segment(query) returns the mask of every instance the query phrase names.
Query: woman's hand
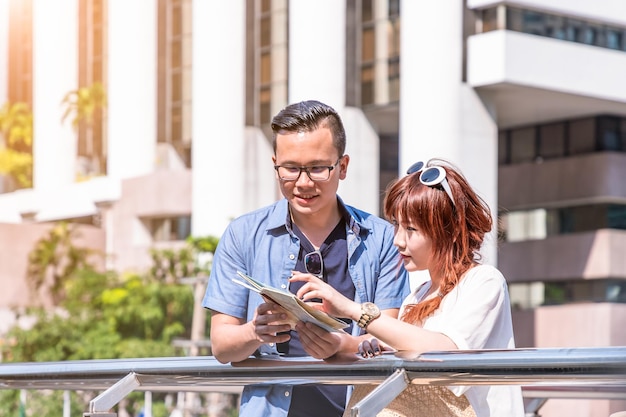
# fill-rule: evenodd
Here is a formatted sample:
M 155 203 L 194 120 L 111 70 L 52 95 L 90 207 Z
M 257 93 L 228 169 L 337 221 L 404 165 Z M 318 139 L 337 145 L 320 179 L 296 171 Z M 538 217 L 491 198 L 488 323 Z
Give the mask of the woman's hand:
M 378 339 L 373 338 L 368 340 L 363 340 L 358 346 L 358 354 L 364 358 L 370 358 L 382 355 L 384 351 L 396 351 L 393 349 L 380 343 Z
M 360 318 L 360 305 L 344 296 L 331 286 L 312 274 L 304 273 L 293 271 L 293 276 L 288 280 L 291 282 L 305 282 L 295 295 L 303 301 L 308 301 L 314 299 L 322 299 L 322 304 L 312 304 L 312 306 L 329 314 L 338 317 L 350 318 L 354 320 Z

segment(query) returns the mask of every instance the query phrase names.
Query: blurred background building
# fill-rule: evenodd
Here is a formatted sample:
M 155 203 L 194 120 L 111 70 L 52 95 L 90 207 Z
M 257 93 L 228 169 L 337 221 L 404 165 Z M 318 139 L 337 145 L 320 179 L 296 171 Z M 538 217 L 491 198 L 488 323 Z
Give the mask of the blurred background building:
M 314 98 L 334 106 L 343 117 L 348 136 L 349 174 L 338 190 L 347 203 L 378 214 L 385 186 L 415 161 L 443 156 L 458 165 L 500 218 L 500 225 L 484 248 L 485 263 L 497 264 L 509 281 L 518 347 L 542 347 L 626 345 L 626 163 L 626 3 L 622 0 L 413 1 L 387 0 L 0 0 L 0 106 L 1 147 L 32 156 L 32 172 L 6 173 L 0 183 L 0 293 L 1 323 L 11 322 L 10 307 L 27 305 L 32 301 L 23 279 L 28 251 L 52 222 L 62 220 L 81 224 L 83 244 L 106 252 L 106 267 L 119 271 L 144 269 L 150 262 L 148 249 L 180 246 L 188 236 L 220 235 L 231 218 L 280 198 L 271 163 L 270 118 L 290 102 Z M 542 416 L 605 416 L 626 406 L 622 401 L 551 399 L 542 409 Z M 11 142 L 6 127 L 24 107 L 32 117 L 32 144 Z

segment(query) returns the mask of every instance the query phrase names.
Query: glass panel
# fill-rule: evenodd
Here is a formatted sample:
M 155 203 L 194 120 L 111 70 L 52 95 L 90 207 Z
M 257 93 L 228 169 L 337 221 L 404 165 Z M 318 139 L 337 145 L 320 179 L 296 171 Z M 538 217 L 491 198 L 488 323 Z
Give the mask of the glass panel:
M 534 161 L 536 154 L 535 144 L 536 140 L 535 137 L 535 127 L 529 127 L 527 128 L 523 128 L 511 130 L 511 139 L 510 143 L 511 149 L 511 162 L 514 163 L 529 162 Z
M 271 37 L 272 33 L 271 28 L 271 16 L 270 15 L 263 17 L 260 21 L 260 46 L 262 47 L 271 46 Z
M 271 69 L 272 65 L 271 60 L 271 52 L 266 52 L 261 55 L 260 60 L 260 81 L 261 85 L 265 85 L 271 83 Z
M 374 103 L 374 70 L 373 66 L 367 66 L 362 68 L 361 73 L 361 105 L 366 105 Z
M 608 151 L 618 151 L 622 150 L 620 126 L 620 120 L 616 117 L 603 116 L 598 118 L 599 127 L 598 130 L 598 140 L 599 150 Z
M 389 57 L 400 56 L 400 19 L 389 22 L 389 33 L 388 46 L 389 50 L 388 55 Z
M 608 28 L 606 32 L 606 47 L 611 49 L 622 50 L 622 31 L 617 29 L 612 29 Z
M 607 212 L 607 219 L 608 227 L 614 229 L 619 229 L 626 230 L 626 205 L 609 205 Z
M 176 71 L 171 74 L 171 98 L 172 102 L 179 102 L 183 99 L 182 86 L 182 77 L 180 72 Z
M 375 33 L 374 28 L 370 27 L 368 28 L 364 28 L 362 32 L 362 43 L 361 62 L 363 63 L 375 60 Z
M 178 106 L 173 106 L 171 109 L 171 117 L 170 142 L 180 141 L 182 137 L 182 119 L 181 108 Z
M 361 10 L 362 14 L 361 13 L 362 22 L 369 22 L 374 20 L 373 1 L 374 0 L 362 0 L 362 6 Z
M 504 165 L 509 163 L 508 149 L 507 131 L 499 131 L 498 138 L 498 165 Z
M 388 5 L 388 13 L 390 17 L 400 16 L 400 0 L 388 0 L 389 4 Z
M 482 32 L 486 32 L 493 31 L 498 29 L 497 20 L 497 7 L 492 7 L 494 8 L 485 9 L 481 11 L 482 23 Z
M 181 42 L 179 41 L 175 41 L 171 43 L 171 57 L 170 66 L 172 69 L 179 68 L 182 66 L 182 53 Z
M 182 34 L 182 16 L 181 9 L 179 5 L 173 5 L 172 8 L 171 16 L 172 32 L 172 36 L 176 37 Z
M 574 120 L 569 122 L 568 135 L 569 154 L 572 155 L 595 152 L 595 118 L 587 118 L 585 119 Z
M 546 159 L 564 156 L 565 152 L 565 144 L 564 123 L 556 123 L 542 126 L 540 128 L 539 156 Z

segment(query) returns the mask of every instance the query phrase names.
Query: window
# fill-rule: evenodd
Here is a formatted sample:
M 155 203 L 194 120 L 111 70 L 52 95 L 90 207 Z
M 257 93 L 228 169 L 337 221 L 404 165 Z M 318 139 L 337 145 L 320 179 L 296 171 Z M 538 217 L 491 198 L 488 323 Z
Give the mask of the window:
M 606 279 L 596 279 L 592 280 L 574 280 L 551 282 L 509 283 L 509 290 L 512 309 L 530 309 L 546 305 L 560 305 L 572 303 L 594 303 L 599 302 L 626 303 L 626 280 Z
M 511 151 L 511 162 L 513 163 L 530 162 L 535 160 L 536 154 L 536 136 L 534 127 L 515 129 L 511 131 L 511 137 L 510 141 Z
M 261 127 L 269 136 L 271 117 L 287 104 L 288 46 L 288 2 L 284 0 L 264 0 L 260 2 L 252 0 L 247 0 L 246 4 L 248 27 L 247 36 L 246 59 L 247 75 L 248 79 L 246 93 L 247 97 L 246 124 Z
M 153 218 L 145 220 L 151 235 L 154 241 L 179 241 L 184 240 L 191 235 L 191 216 L 180 216 L 178 217 Z
M 572 155 L 595 152 L 595 118 L 586 118 L 584 119 L 574 120 L 569 122 L 568 135 L 569 154 Z
M 390 0 L 384 3 L 387 7 L 377 7 L 382 4 L 381 0 L 362 0 L 359 12 L 361 17 L 359 21 L 360 53 L 357 59 L 360 70 L 360 106 L 377 105 L 383 105 L 399 101 L 400 57 L 400 2 L 396 0 Z
M 8 60 L 8 98 L 11 103 L 26 103 L 32 109 L 32 102 L 33 68 L 32 61 L 33 41 L 32 37 L 33 21 L 32 0 L 10 0 L 9 7 L 10 18 L 8 19 L 9 27 Z
M 502 228 L 499 232 L 505 240 L 510 242 L 544 238 L 549 236 L 592 231 L 605 228 L 621 230 L 626 230 L 626 204 L 603 204 L 596 204 L 557 208 L 525 210 L 501 213 L 498 225 Z
M 508 30 L 541 36 L 617 50 L 625 50 L 624 39 L 626 28 L 622 27 L 603 25 L 566 16 L 547 13 L 535 10 L 530 10 L 501 5 L 477 11 L 482 23 L 481 33 L 498 29 L 498 8 L 505 8 L 506 28 Z
M 192 67 L 192 0 L 158 0 L 158 25 L 160 29 L 158 36 L 158 79 L 159 83 L 158 96 L 158 138 L 159 146 L 164 153 L 179 159 L 179 164 L 191 168 L 192 120 L 192 93 L 191 89 Z M 174 163 L 168 158 L 162 158 L 160 163 L 167 164 Z

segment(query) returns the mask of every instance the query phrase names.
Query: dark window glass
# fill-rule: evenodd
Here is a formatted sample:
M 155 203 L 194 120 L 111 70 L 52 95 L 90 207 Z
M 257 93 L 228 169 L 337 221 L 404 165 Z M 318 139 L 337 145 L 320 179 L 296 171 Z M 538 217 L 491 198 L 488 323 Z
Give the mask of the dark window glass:
M 541 126 L 540 129 L 539 156 L 546 159 L 564 156 L 565 150 L 565 132 L 564 123 L 555 123 Z
M 400 0 L 388 0 L 389 2 L 388 9 L 388 13 L 390 17 L 396 17 L 400 15 Z
M 616 117 L 604 116 L 598 118 L 598 146 L 599 150 L 610 151 L 618 151 L 622 150 L 620 126 L 621 125 L 620 120 Z
M 568 147 L 569 145 L 568 153 L 571 155 L 590 153 L 595 151 L 595 118 L 587 118 L 570 121 L 569 123 L 568 132 Z
M 511 150 L 511 163 L 517 163 L 534 161 L 536 154 L 536 148 L 535 144 L 536 142 L 535 127 L 529 127 L 527 128 L 520 128 L 511 130 L 511 138 L 510 142 Z
M 262 18 L 260 22 L 260 32 L 261 30 L 260 39 L 260 47 L 271 46 L 271 16 L 269 15 Z
M 373 66 L 363 66 L 361 72 L 361 104 L 363 105 L 374 104 L 374 70 Z
M 482 31 L 485 32 L 493 31 L 498 29 L 497 20 L 497 7 L 482 10 L 481 16 L 482 18 Z
M 361 59 L 362 63 L 373 61 L 375 58 L 375 32 L 373 27 L 364 27 L 362 33 L 362 42 Z
M 507 131 L 500 131 L 498 135 L 498 163 L 501 165 L 507 164 L 510 162 L 509 153 L 509 146 L 507 138 L 508 136 Z
M 363 23 L 373 21 L 374 17 L 373 5 L 373 1 L 371 0 L 362 0 L 361 17 Z
M 623 43 L 623 36 L 621 30 L 613 29 L 607 29 L 606 34 L 606 47 L 612 49 L 621 50 Z
M 626 205 L 609 205 L 607 211 L 607 218 L 608 228 L 626 230 Z

